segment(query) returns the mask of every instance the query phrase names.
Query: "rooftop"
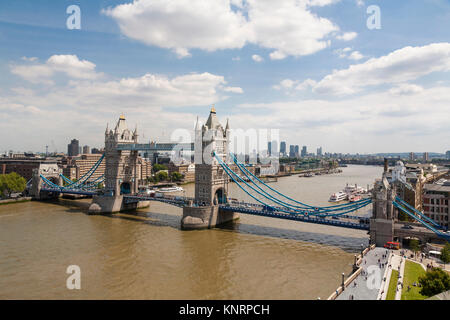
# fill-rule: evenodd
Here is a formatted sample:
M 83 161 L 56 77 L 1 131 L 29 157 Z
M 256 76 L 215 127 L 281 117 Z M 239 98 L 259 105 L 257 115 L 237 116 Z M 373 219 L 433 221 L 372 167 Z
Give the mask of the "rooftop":
M 438 184 L 434 183 L 435 184 L 425 184 L 424 186 L 424 190 L 427 191 L 431 191 L 446 192 L 450 192 L 450 181 L 447 181 L 442 184 Z

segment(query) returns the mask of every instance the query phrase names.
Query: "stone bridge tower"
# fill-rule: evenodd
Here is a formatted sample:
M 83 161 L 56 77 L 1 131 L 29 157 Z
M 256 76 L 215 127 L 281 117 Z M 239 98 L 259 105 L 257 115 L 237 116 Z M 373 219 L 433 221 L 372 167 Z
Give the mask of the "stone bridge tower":
M 61 177 L 62 171 L 58 166 L 56 162 L 41 162 L 38 168 L 34 168 L 32 174 L 32 182 L 30 191 L 30 196 L 37 200 L 41 200 L 54 198 L 59 196 L 59 193 L 49 192 L 45 192 L 41 191 L 44 184 L 41 178 L 41 175 L 55 184 L 59 186 L 63 186 L 63 182 Z
M 219 209 L 219 205 L 227 203 L 229 177 L 213 155 L 214 152 L 224 163 L 228 162 L 229 145 L 230 141 L 230 130 L 228 120 L 225 129 L 217 119 L 215 108 L 213 107 L 205 124 L 200 126 L 198 119 L 195 128 L 194 158 L 195 164 L 195 203 L 183 209 L 182 228 L 187 229 L 210 228 L 239 218 L 239 214 L 229 211 L 223 212 Z
M 217 119 L 215 108 L 213 106 L 206 124 L 200 126 L 197 119 L 195 134 L 195 160 L 195 199 L 198 204 L 205 205 L 215 205 L 227 202 L 228 186 L 229 178 L 220 165 L 218 160 L 213 155 L 213 151 L 223 162 L 227 163 L 229 139 L 230 131 L 229 133 L 228 120 L 225 130 Z
M 121 115 L 114 129 L 106 128 L 105 135 L 105 188 L 102 195 L 94 196 L 93 201 L 89 209 L 90 213 L 107 213 L 118 212 L 124 210 L 133 209 L 139 205 L 138 203 L 126 205 L 123 200 L 123 196 L 127 194 L 134 194 L 138 192 L 138 176 L 137 172 L 138 164 L 138 151 L 126 150 L 121 150 L 118 145 L 133 144 L 137 143 L 138 136 L 137 131 L 137 127 L 133 132 L 129 130 L 126 123 L 125 117 Z
M 386 177 L 386 173 L 384 173 L 382 179 L 375 182 L 372 196 L 373 210 L 372 217 L 370 220 L 370 240 L 371 244 L 375 244 L 377 246 L 384 246 L 385 242 L 393 241 L 394 237 L 394 225 L 395 221 L 394 208 L 392 202 L 395 198 L 396 194 L 395 186 L 389 183 Z
M 118 144 L 132 144 L 137 143 L 138 134 L 137 133 L 137 128 L 132 132 L 128 129 L 125 118 L 122 114 L 119 119 L 114 130 L 111 130 L 107 127 L 105 134 L 105 190 L 113 195 L 129 194 L 138 193 L 137 169 L 138 165 L 138 151 L 122 150 L 118 150 Z

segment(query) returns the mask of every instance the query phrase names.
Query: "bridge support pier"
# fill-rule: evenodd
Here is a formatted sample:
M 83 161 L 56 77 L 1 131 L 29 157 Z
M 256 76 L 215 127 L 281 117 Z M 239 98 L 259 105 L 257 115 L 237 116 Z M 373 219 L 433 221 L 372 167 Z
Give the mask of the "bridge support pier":
M 130 211 L 142 208 L 150 207 L 150 201 L 139 201 L 130 203 L 126 203 L 123 199 L 123 195 L 114 196 L 98 195 L 93 197 L 93 200 L 89 208 L 88 213 L 91 214 L 107 214 L 121 212 L 126 211 Z
M 240 217 L 239 213 L 228 211 L 222 211 L 216 204 L 211 206 L 203 206 L 199 207 L 187 206 L 183 208 L 183 216 L 181 222 L 181 228 L 185 230 L 205 229 L 209 228 L 213 228 L 238 219 Z

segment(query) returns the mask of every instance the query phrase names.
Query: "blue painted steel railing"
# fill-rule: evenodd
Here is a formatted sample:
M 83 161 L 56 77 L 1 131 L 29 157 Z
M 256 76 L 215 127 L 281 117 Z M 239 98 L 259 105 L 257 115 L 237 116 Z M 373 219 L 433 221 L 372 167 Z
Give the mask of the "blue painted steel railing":
M 432 226 L 427 223 L 423 220 L 408 210 L 401 204 L 396 201 L 393 201 L 393 205 L 400 210 L 405 213 L 412 218 L 416 220 L 422 224 L 425 227 L 433 232 L 440 237 L 444 238 L 448 241 L 450 241 L 450 234 L 441 232 Z
M 74 182 L 64 176 L 63 180 L 64 179 L 66 181 L 70 181 L 68 185 L 64 186 L 67 188 L 71 188 L 76 187 L 83 184 L 88 181 L 90 177 L 94 174 L 102 162 L 105 156 L 104 153 L 99 159 L 93 166 L 93 167 L 89 169 L 87 173 L 82 176 L 79 180 Z
M 371 199 L 366 199 L 362 202 L 354 204 L 350 207 L 346 208 L 337 208 L 334 210 L 330 210 L 328 209 L 326 213 L 322 213 L 317 207 L 313 210 L 301 210 L 290 208 L 284 208 L 275 207 L 257 198 L 253 195 L 240 184 L 234 177 L 238 179 L 247 186 L 251 188 L 251 189 L 267 199 L 273 201 L 266 195 L 260 192 L 254 188 L 238 175 L 227 165 L 214 153 L 215 157 L 221 166 L 227 174 L 245 193 L 258 202 L 263 205 L 270 209 L 289 214 L 312 215 L 322 217 L 343 215 L 348 213 L 353 212 L 371 203 Z M 329 212 L 335 212 L 343 210 L 343 212 L 333 213 Z
M 262 192 L 266 195 L 274 202 L 288 208 L 293 209 L 315 209 L 315 211 L 328 212 L 332 212 L 339 208 L 350 208 L 354 207 L 358 205 L 358 203 L 363 203 L 367 202 L 367 198 L 353 203 L 330 206 L 320 207 L 313 207 L 315 206 L 305 204 L 289 197 L 272 188 L 265 183 L 248 170 L 242 164 L 238 162 L 235 156 L 232 153 L 231 155 L 233 158 L 235 163 L 243 174 Z M 253 179 L 255 179 L 263 185 L 283 197 L 301 205 L 301 206 L 294 205 L 283 201 L 271 195 L 260 187 Z M 248 174 L 250 174 L 253 178 L 252 180 Z
M 263 208 L 261 205 L 259 210 L 256 206 L 248 206 L 248 207 L 240 205 L 239 206 L 235 206 L 231 204 L 226 204 L 224 205 L 220 205 L 220 209 L 226 211 L 230 211 L 254 215 L 270 217 L 274 218 L 292 220 L 320 224 L 349 228 L 363 230 L 369 230 L 369 223 L 368 219 L 364 217 L 360 217 L 360 223 L 337 220 L 329 219 L 324 217 L 314 216 L 309 216 L 294 214 L 288 214 L 274 210 L 267 210 L 267 208 Z
M 395 201 L 401 204 L 418 215 L 419 215 L 419 217 L 431 224 L 435 227 L 441 230 L 445 230 L 445 228 L 444 227 L 425 215 L 421 212 L 415 208 L 413 207 L 405 201 L 397 196 L 395 199 Z

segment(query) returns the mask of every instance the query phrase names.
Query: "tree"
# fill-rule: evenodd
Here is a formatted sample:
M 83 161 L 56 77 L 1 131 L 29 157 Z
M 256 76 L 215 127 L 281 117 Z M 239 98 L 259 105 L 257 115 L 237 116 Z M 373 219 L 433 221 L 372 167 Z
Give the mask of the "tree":
M 447 243 L 441 251 L 441 254 L 440 259 L 445 263 L 450 263 L 450 244 L 448 241 Z
M 433 268 L 431 271 L 427 271 L 425 275 L 419 277 L 419 283 L 422 288 L 419 293 L 426 296 L 433 296 L 440 293 L 445 291 L 450 290 L 450 275 L 446 272 L 439 268 Z
M 156 174 L 156 177 L 159 181 L 163 181 L 168 180 L 168 173 L 165 171 L 160 171 Z
M 181 173 L 177 172 L 172 172 L 171 177 L 172 181 L 181 181 L 183 177 L 183 175 Z
M 414 253 L 415 255 L 419 250 L 420 252 L 420 248 L 419 241 L 416 239 L 410 239 L 409 244 L 410 248 Z
M 153 172 L 156 173 L 161 170 L 168 170 L 168 167 L 166 165 L 160 164 L 154 164 L 152 168 Z
M 6 194 L 10 197 L 13 192 L 21 192 L 25 190 L 26 186 L 26 180 L 21 176 L 15 172 L 13 172 L 8 174 L 0 175 L 0 193 L 2 194 Z

